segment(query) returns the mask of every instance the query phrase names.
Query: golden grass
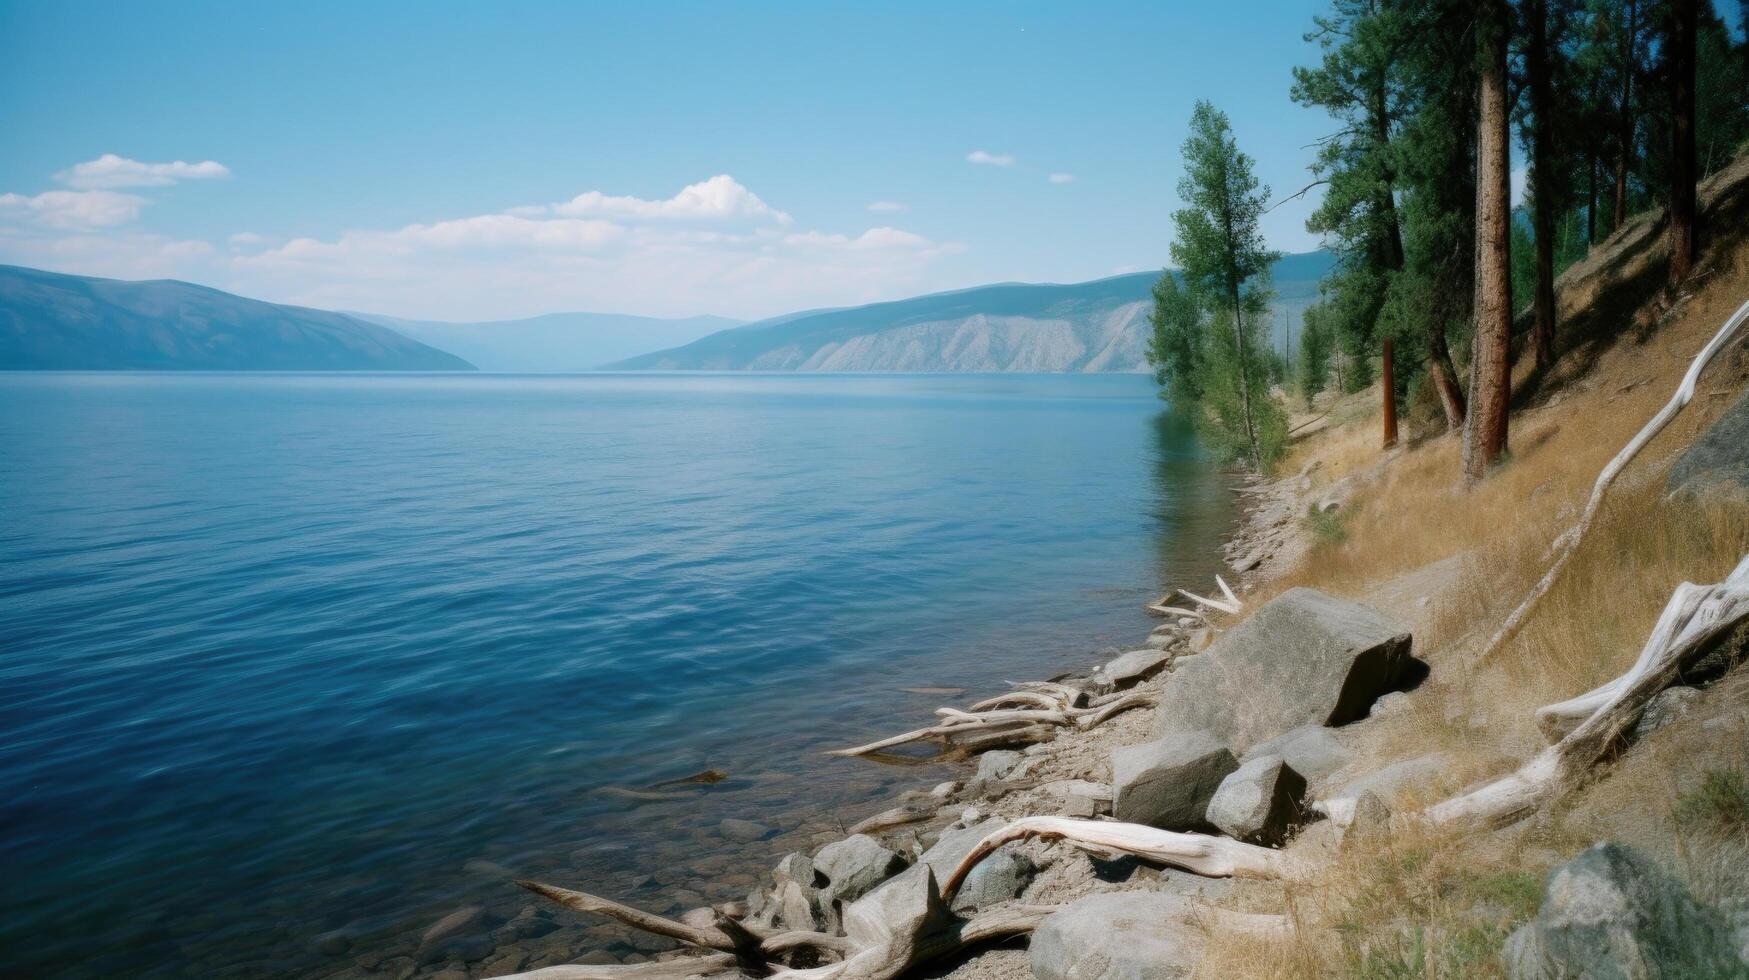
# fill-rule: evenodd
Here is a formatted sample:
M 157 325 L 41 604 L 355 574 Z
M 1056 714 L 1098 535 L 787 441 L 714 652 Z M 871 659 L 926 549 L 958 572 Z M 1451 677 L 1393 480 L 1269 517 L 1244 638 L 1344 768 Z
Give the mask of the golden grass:
M 1439 751 L 1454 761 L 1438 792 L 1509 769 L 1543 746 L 1531 715 L 1536 706 L 1576 695 L 1618 674 L 1631 663 L 1676 583 L 1718 581 L 1749 549 L 1749 505 L 1739 501 L 1664 497 L 1667 464 L 1744 389 L 1749 370 L 1745 344 L 1702 379 L 1699 397 L 1641 456 L 1616 485 L 1589 536 L 1539 610 L 1488 665 L 1475 666 L 1475 650 L 1545 571 L 1550 541 L 1576 519 L 1601 468 L 1670 396 L 1692 356 L 1749 290 L 1749 244 L 1720 257 L 1702 290 L 1663 320 L 1645 310 L 1622 311 L 1622 320 L 1640 323 L 1585 363 L 1568 364 L 1556 393 L 1512 416 L 1512 455 L 1484 483 L 1466 492 L 1458 485 L 1458 442 L 1451 434 L 1425 439 L 1382 461 L 1370 392 L 1346 398 L 1331 409 L 1349 421 L 1302 440 L 1282 468 L 1291 473 L 1318 459 L 1314 480 L 1323 486 L 1361 475 L 1337 535 L 1326 528 L 1303 566 L 1247 597 L 1248 609 L 1297 584 L 1359 598 L 1431 563 L 1461 555 L 1462 569 L 1439 594 L 1415 643 L 1435 673 L 1411 698 L 1411 711 L 1370 723 L 1360 752 L 1370 766 Z M 1749 775 L 1748 731 L 1677 736 L 1664 733 L 1630 752 L 1586 791 L 1526 829 L 1484 835 L 1430 834 L 1397 838 L 1378 852 L 1338 854 L 1313 887 L 1297 886 L 1251 904 L 1260 909 L 1292 913 L 1303 926 L 1292 943 L 1264 944 L 1242 936 L 1214 935 L 1200 974 L 1211 977 L 1489 977 L 1502 975 L 1497 955 L 1507 933 L 1534 912 L 1545 870 L 1597 839 L 1616 838 L 1657 853 L 1706 897 L 1749 894 L 1749 841 L 1708 842 L 1706 861 L 1694 858 L 1693 827 L 1677 819 L 1677 802 L 1721 769 Z M 1567 292 L 1589 298 L 1603 293 L 1595 282 L 1579 280 Z

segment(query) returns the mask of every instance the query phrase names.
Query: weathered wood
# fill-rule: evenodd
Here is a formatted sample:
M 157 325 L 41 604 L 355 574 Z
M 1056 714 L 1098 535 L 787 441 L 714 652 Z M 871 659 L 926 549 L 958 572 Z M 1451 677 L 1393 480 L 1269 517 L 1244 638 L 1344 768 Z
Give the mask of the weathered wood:
M 959 862 L 944 886 L 943 895 L 950 900 L 975 866 L 984 858 L 1006 843 L 1029 838 L 1060 839 L 1079 847 L 1131 855 L 1213 877 L 1285 878 L 1295 865 L 1282 852 L 1222 837 L 1169 831 L 1138 824 L 1059 817 L 1035 816 L 1020 818 L 986 836 Z
M 1749 301 L 1744 301 L 1695 357 L 1670 400 L 1600 472 L 1584 511 L 1576 523 L 1556 539 L 1552 547 L 1556 554 L 1554 561 L 1532 590 L 1511 613 L 1483 648 L 1477 662 L 1485 663 L 1518 632 L 1534 608 L 1550 590 L 1592 525 L 1611 484 L 1644 447 L 1693 399 L 1698 379 L 1711 360 L 1730 343 L 1749 318 Z
M 1675 591 L 1639 659 L 1581 724 L 1513 773 L 1426 809 L 1421 816 L 1436 825 L 1498 826 L 1513 821 L 1584 779 L 1639 719 L 1650 699 L 1674 682 L 1681 672 L 1749 619 L 1749 558 L 1748 554 L 1722 583 L 1704 588 L 1685 583 Z M 1576 700 L 1591 699 L 1595 692 Z
M 625 965 L 558 965 L 505 976 L 499 980 L 686 980 L 694 978 L 739 976 L 735 957 L 725 954 L 711 955 Z
M 528 880 L 517 880 L 516 885 L 566 907 L 579 911 L 605 916 L 642 931 L 675 939 L 690 945 L 732 952 L 757 941 L 742 929 L 737 936 L 722 928 L 699 928 L 591 894 Z

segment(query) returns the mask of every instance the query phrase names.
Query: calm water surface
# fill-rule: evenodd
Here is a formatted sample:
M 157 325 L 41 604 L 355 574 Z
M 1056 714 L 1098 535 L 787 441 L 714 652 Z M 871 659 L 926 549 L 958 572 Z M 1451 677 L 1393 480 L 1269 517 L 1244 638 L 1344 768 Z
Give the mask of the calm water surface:
M 282 976 L 401 968 L 432 921 L 462 906 L 485 905 L 482 931 L 527 903 L 506 876 L 541 875 L 664 909 L 744 894 L 753 870 L 935 774 L 819 754 L 914 725 L 942 699 L 899 692 L 911 685 L 967 686 L 972 693 L 1090 663 L 1098 647 L 1136 644 L 1149 626 L 1139 607 L 1169 584 L 1206 583 L 1232 514 L 1224 482 L 1142 376 L 487 376 L 11 374 L 0 385 L 0 972 L 28 975 Z M 630 951 L 607 931 L 561 914 L 546 949 Z M 708 767 L 730 780 L 639 802 L 611 788 L 645 789 Z M 717 829 L 723 817 L 749 817 L 772 828 L 767 841 L 732 844 Z

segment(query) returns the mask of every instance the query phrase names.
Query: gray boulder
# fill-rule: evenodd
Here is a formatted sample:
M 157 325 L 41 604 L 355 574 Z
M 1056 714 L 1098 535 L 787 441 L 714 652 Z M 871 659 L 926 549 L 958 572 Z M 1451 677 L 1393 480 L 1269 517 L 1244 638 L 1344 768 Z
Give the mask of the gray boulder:
M 1164 669 L 1171 663 L 1174 655 L 1162 648 L 1137 649 L 1123 654 L 1101 667 L 1096 674 L 1114 688 L 1126 688 L 1150 677 Z
M 1684 452 L 1670 471 L 1667 480 L 1667 489 L 1672 492 L 1684 491 L 1697 492 L 1725 490 L 1741 493 L 1749 489 L 1749 392 L 1742 397 Z
M 1675 721 L 1688 712 L 1702 696 L 1702 692 L 1695 687 L 1677 686 L 1662 691 L 1649 701 L 1633 730 L 1634 740 L 1640 740 Z
M 982 754 L 979 759 L 974 781 L 992 781 L 1005 779 L 1025 758 L 1021 752 L 1012 750 L 992 750 Z
M 1113 752 L 1114 815 L 1121 821 L 1140 823 L 1171 830 L 1199 829 L 1205 827 L 1208 804 L 1224 778 L 1238 768 L 1238 762 L 1220 739 L 1205 732 L 1173 733 L 1152 742 L 1119 748 Z
M 1242 762 L 1269 755 L 1280 756 L 1310 783 L 1318 783 L 1346 766 L 1353 754 L 1336 731 L 1322 726 L 1303 726 L 1289 731 L 1253 746 L 1240 758 Z
M 1247 762 L 1225 778 L 1209 804 L 1207 821 L 1236 839 L 1271 846 L 1278 846 L 1286 840 L 1294 826 L 1300 823 L 1307 785 L 1305 779 L 1279 756 L 1263 756 Z
M 853 902 L 906 867 L 906 859 L 866 834 L 857 834 L 823 846 L 813 859 L 814 869 L 826 879 L 821 896 L 827 904 Z
M 1190 976 L 1201 958 L 1205 940 L 1203 931 L 1191 921 L 1189 901 L 1180 896 L 1156 892 L 1121 892 L 1092 895 L 1069 904 L 1043 919 L 1030 941 L 1029 959 L 1033 975 L 1040 980 L 1172 980 Z
M 1726 922 L 1721 914 L 1696 904 L 1682 884 L 1640 853 L 1611 841 L 1595 845 L 1552 871 L 1545 884 L 1543 901 L 1535 919 L 1512 934 L 1502 955 L 1510 980 L 1654 980 L 1660 978 L 1749 978 L 1749 969 L 1739 957 Z
M 1406 791 L 1411 791 L 1431 785 L 1456 765 L 1455 760 L 1443 753 L 1432 753 L 1403 760 L 1365 774 L 1343 784 L 1330 795 L 1326 809 L 1337 817 L 1342 809 L 1337 801 L 1356 801 L 1368 793 L 1375 794 L 1387 801 Z
M 982 860 L 969 874 L 951 904 L 952 910 L 964 912 L 1017 897 L 1034 878 L 1039 868 L 1031 859 L 1005 846 Z M 959 863 L 979 841 L 1004 825 L 1003 819 L 993 817 L 970 826 L 945 830 L 937 841 L 921 855 L 916 864 L 881 886 L 877 891 L 914 887 L 914 879 L 927 872 L 938 882 L 947 880 Z
M 1379 697 L 1419 679 L 1426 667 L 1410 656 L 1411 637 L 1407 628 L 1374 609 L 1307 588 L 1295 588 L 1268 602 L 1244 622 L 1221 635 L 1203 655 L 1184 661 L 1164 686 L 1156 723 L 1160 732 L 1206 731 L 1217 735 L 1237 751 L 1304 725 L 1341 725 L 1362 718 Z

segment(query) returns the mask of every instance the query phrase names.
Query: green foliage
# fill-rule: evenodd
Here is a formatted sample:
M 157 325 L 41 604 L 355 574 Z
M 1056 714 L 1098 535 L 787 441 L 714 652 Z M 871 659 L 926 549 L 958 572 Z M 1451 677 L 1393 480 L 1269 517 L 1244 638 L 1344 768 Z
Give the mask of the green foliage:
M 1269 190 L 1255 179 L 1252 159 L 1237 148 L 1227 116 L 1204 101 L 1196 105 L 1183 149 L 1185 174 L 1177 189 L 1185 207 L 1174 213 L 1176 232 L 1170 254 L 1180 268 L 1186 290 L 1201 300 L 1211 316 L 1202 350 L 1202 400 L 1211 421 L 1211 442 L 1230 457 L 1249 459 L 1259 470 L 1268 470 L 1285 448 L 1286 416 L 1269 394 L 1270 346 L 1264 333 L 1270 296 L 1269 267 L 1280 255 L 1267 249 L 1258 223 L 1268 206 Z
M 1308 506 L 1304 522 L 1306 527 L 1312 532 L 1315 539 L 1320 545 L 1333 546 L 1341 543 L 1346 537 L 1346 512 L 1342 507 L 1329 511 L 1320 510 L 1314 502 Z
M 1203 357 L 1205 310 L 1196 296 L 1180 286 L 1174 273 L 1165 270 L 1152 289 L 1154 306 L 1149 318 L 1151 330 L 1146 356 L 1155 373 L 1155 378 L 1175 407 L 1189 407 L 1200 403 L 1203 393 Z
M 1678 798 L 1676 810 L 1678 819 L 1686 826 L 1722 835 L 1749 835 L 1749 783 L 1742 772 L 1732 769 L 1714 769 L 1707 772 L 1699 788 Z
M 1309 409 L 1314 396 L 1324 390 L 1329 382 L 1335 330 L 1331 320 L 1332 311 L 1326 303 L 1321 301 L 1306 310 L 1303 321 L 1297 362 L 1295 369 L 1299 388 Z

